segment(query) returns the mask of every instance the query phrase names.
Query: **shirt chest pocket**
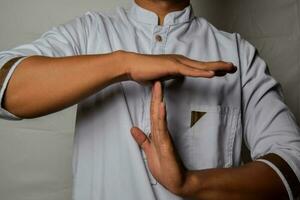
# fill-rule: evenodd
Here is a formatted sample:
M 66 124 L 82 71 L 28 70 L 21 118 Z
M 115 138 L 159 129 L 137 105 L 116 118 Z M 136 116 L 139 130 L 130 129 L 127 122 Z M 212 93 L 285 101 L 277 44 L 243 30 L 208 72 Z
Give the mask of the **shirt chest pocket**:
M 188 126 L 188 130 L 181 134 L 178 141 L 179 148 L 179 153 L 185 165 L 189 169 L 201 169 L 223 167 L 228 167 L 232 166 L 232 158 L 234 138 L 237 133 L 237 125 L 239 114 L 239 109 L 230 107 L 220 106 L 209 106 L 192 104 L 189 109 L 190 115 L 189 120 L 184 120 Z

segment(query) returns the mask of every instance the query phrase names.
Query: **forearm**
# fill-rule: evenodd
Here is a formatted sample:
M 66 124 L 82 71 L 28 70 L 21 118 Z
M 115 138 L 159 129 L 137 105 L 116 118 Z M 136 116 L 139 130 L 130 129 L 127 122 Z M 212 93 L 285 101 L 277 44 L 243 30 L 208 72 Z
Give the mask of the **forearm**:
M 181 190 L 182 191 L 175 192 L 182 196 L 203 200 L 226 199 L 234 200 L 237 199 L 249 200 L 282 199 L 288 199 L 286 190 L 279 176 L 266 164 L 259 162 L 253 162 L 238 168 L 218 169 L 212 169 L 197 171 L 193 171 L 187 172 L 185 183 Z
M 124 53 L 116 52 L 111 54 L 97 55 L 75 56 L 70 57 L 56 58 L 37 56 L 30 57 L 21 62 L 14 72 L 10 80 L 4 96 L 3 106 L 12 113 L 23 118 L 32 118 L 55 112 L 75 104 L 81 100 L 111 84 L 126 79 L 125 70 L 122 65 Z

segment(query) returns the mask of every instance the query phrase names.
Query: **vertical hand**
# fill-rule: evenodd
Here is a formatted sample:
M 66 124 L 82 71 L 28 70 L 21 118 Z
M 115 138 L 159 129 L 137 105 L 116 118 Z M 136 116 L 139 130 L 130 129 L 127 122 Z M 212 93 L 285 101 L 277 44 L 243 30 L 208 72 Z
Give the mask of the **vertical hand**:
M 138 144 L 144 151 L 146 155 L 149 168 L 154 178 L 162 185 L 171 191 L 175 193 L 178 191 L 183 184 L 185 179 L 185 172 L 181 162 L 179 160 L 174 147 L 171 136 L 168 130 L 167 121 L 167 117 L 165 104 L 163 101 L 162 87 L 160 82 L 156 81 L 152 89 L 151 109 L 151 133 L 149 139 L 143 131 L 136 127 L 133 127 L 131 130 L 132 135 Z

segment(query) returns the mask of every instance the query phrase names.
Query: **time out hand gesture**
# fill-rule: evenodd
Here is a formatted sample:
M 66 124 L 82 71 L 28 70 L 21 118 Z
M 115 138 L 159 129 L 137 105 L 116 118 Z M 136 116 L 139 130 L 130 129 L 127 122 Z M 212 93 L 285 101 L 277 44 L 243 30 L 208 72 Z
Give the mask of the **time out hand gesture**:
M 152 89 L 151 112 L 151 137 L 149 138 L 145 135 L 143 131 L 136 127 L 133 127 L 131 130 L 132 135 L 138 144 L 144 151 L 146 155 L 149 168 L 152 174 L 158 182 L 169 190 L 175 193 L 181 188 L 184 182 L 185 178 L 185 171 L 181 162 L 177 156 L 176 151 L 172 142 L 172 139 L 169 133 L 167 125 L 166 109 L 163 101 L 163 97 L 161 85 L 160 81 L 156 81 Z

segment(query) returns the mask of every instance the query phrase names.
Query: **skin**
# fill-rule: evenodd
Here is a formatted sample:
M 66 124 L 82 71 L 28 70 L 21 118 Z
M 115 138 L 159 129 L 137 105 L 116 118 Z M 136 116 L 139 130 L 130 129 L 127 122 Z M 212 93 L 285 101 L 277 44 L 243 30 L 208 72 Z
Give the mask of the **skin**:
M 183 9 L 190 4 L 190 1 L 188 0 L 135 0 L 136 3 L 140 6 L 147 9 L 148 10 L 150 10 L 158 15 L 159 19 L 158 25 L 162 25 L 164 21 L 164 17 L 169 13 L 173 11 L 178 11 Z
M 58 111 L 75 104 L 87 97 L 114 83 L 127 80 L 131 80 L 141 84 L 148 84 L 158 80 L 168 79 L 177 76 L 201 77 L 208 78 L 216 76 L 223 76 L 228 73 L 234 73 L 236 69 L 233 64 L 220 61 L 212 62 L 195 61 L 181 55 L 147 55 L 122 51 L 118 51 L 107 54 L 97 55 L 90 55 L 55 58 L 40 56 L 35 56 L 27 58 L 19 64 L 10 80 L 4 96 L 3 107 L 12 113 L 23 118 L 34 118 Z M 146 153 L 150 169 L 156 179 L 166 188 L 177 195 L 199 199 L 284 199 L 286 192 L 280 179 L 270 167 L 262 163 L 253 162 L 238 168 L 228 169 L 215 169 L 196 171 L 187 171 L 176 154 L 176 150 L 172 143 L 172 139 L 167 128 L 166 113 L 162 97 L 161 85 L 157 82 L 154 87 L 151 108 L 152 139 L 147 138 L 139 128 L 133 127 L 131 131 L 133 136 Z M 156 13 L 159 17 L 159 24 L 163 24 L 163 19 L 168 12 L 179 10 L 188 5 L 189 1 L 153 0 L 136 0 L 137 4 Z
M 196 61 L 180 55 L 146 55 L 122 51 L 118 51 L 107 54 L 97 55 L 90 55 L 55 58 L 40 56 L 35 56 L 27 58 L 20 63 L 14 72 L 9 83 L 5 93 L 3 107 L 17 116 L 24 118 L 33 118 L 43 116 L 63 109 L 72 105 L 114 83 L 127 80 L 135 81 L 141 84 L 147 84 L 157 79 L 167 79 L 176 76 L 183 76 L 211 78 L 217 75 L 222 76 L 226 74 L 235 72 L 236 70 L 232 63 L 226 63 L 221 61 L 215 62 L 206 62 Z
M 287 199 L 287 195 L 281 180 L 275 172 L 266 164 L 259 162 L 252 162 L 241 167 L 235 168 L 218 169 L 196 170 L 192 171 L 185 168 L 177 153 L 172 141 L 172 139 L 168 129 L 167 116 L 165 105 L 163 98 L 161 83 L 156 81 L 152 89 L 152 96 L 150 109 L 151 111 L 151 136 L 149 139 L 144 132 L 137 127 L 132 127 L 131 132 L 133 137 L 146 154 L 148 166 L 154 178 L 167 189 L 173 193 L 183 197 L 202 200 L 216 200 L 220 199 L 229 200 L 246 200 Z
M 282 182 L 278 175 L 267 165 L 260 162 L 252 162 L 238 168 L 201 170 L 191 171 L 186 169 L 177 154 L 168 129 L 165 105 L 163 101 L 163 96 L 160 82 L 156 81 L 153 87 L 152 94 L 152 99 L 150 108 L 151 112 L 151 138 L 147 138 L 145 134 L 138 127 L 134 127 L 130 130 L 134 138 L 146 154 L 150 171 L 157 181 L 167 189 L 177 195 L 194 199 L 208 200 L 219 199 L 228 199 L 232 200 L 239 199 L 245 200 L 256 199 L 288 199 L 288 195 Z M 191 2 L 188 0 L 134 0 L 137 4 L 144 8 L 155 12 L 159 17 L 159 24 L 163 24 L 164 18 L 168 12 L 180 10 L 186 7 Z

